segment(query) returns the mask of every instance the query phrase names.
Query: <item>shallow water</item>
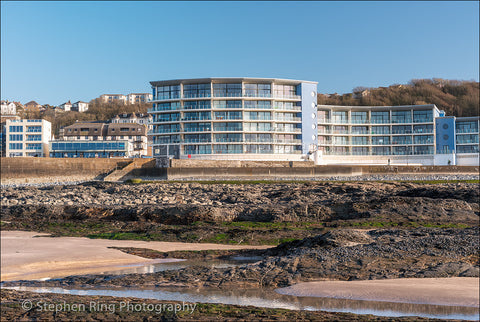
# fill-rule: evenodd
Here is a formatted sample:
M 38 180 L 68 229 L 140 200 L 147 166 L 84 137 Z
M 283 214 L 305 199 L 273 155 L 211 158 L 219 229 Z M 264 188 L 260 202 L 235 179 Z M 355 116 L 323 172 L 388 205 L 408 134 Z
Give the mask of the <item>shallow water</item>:
M 142 299 L 154 299 L 158 300 L 197 303 L 219 303 L 232 305 L 251 306 L 270 308 L 278 308 L 294 310 L 318 310 L 334 312 L 345 312 L 359 314 L 371 314 L 379 316 L 397 317 L 402 316 L 416 316 L 443 319 L 479 320 L 479 309 L 473 307 L 432 305 L 352 300 L 325 298 L 299 297 L 278 294 L 272 290 L 256 289 L 215 290 L 199 289 L 146 288 L 98 289 L 68 289 L 56 287 L 4 287 L 8 289 L 12 289 L 20 291 L 31 291 L 41 293 L 52 293 L 78 295 L 99 296 L 132 297 Z
M 416 316 L 441 319 L 479 320 L 480 311 L 477 307 L 435 305 L 371 301 L 312 297 L 300 297 L 281 294 L 269 289 L 243 289 L 239 288 L 232 290 L 209 289 L 205 288 L 200 289 L 158 288 L 119 288 L 111 289 L 105 288 L 71 289 L 56 287 L 19 287 L 1 287 L 7 289 L 12 289 L 20 291 L 31 291 L 41 293 L 51 293 L 94 296 L 132 297 L 142 299 L 152 299 L 168 301 L 199 303 L 219 303 L 233 305 L 288 309 L 293 310 L 317 310 L 333 312 L 342 312 L 360 314 L 368 314 L 391 317 L 410 316 Z M 164 262 L 145 265 L 144 264 L 126 265 L 122 269 L 102 272 L 106 275 L 119 275 L 137 273 L 151 273 L 169 270 L 175 270 L 194 265 L 212 267 L 231 267 L 258 261 L 260 257 L 233 257 L 228 260 L 177 260 L 173 262 Z
M 236 257 L 232 257 L 227 260 L 187 260 L 177 259 L 170 262 L 162 262 L 150 264 L 136 264 L 121 266 L 121 268 L 109 271 L 109 270 L 102 272 L 103 275 L 119 275 L 139 273 L 154 273 L 169 270 L 176 270 L 195 265 L 196 266 L 201 266 L 215 268 L 227 268 L 255 262 L 261 260 L 262 257 L 253 256 L 251 257 L 244 257 L 238 256 Z

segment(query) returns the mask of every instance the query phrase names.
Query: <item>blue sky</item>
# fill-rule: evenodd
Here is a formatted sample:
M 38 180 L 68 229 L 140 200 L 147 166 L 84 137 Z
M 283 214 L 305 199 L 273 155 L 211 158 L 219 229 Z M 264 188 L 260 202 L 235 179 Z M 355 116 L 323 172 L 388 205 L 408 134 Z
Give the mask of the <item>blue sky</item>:
M 479 1 L 455 2 L 442 1 L 406 2 L 330 2 L 326 1 L 310 2 L 173 2 L 81 1 L 75 2 L 1 1 L 1 98 L 25 103 L 33 99 L 42 104 L 58 105 L 70 99 L 88 101 L 104 93 L 151 92 L 149 81 L 155 80 L 204 77 L 262 77 L 300 79 L 317 81 L 319 93 L 347 93 L 357 86 L 375 87 L 406 83 L 415 78 L 440 78 L 479 81 Z

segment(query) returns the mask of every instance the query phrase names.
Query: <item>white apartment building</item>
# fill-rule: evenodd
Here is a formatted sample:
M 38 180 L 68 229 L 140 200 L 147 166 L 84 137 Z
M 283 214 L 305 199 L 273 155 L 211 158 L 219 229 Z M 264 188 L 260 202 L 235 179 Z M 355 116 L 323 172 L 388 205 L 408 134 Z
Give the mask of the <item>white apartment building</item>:
M 87 111 L 89 107 L 89 103 L 84 102 L 80 101 L 76 101 L 78 102 L 73 103 L 71 109 L 71 110 L 79 112 L 83 112 Z
M 6 120 L 6 129 L 5 133 L 6 139 L 5 153 L 7 157 L 43 157 L 48 156 L 48 145 L 51 138 L 51 123 L 45 120 L 39 119 L 22 119 L 18 120 Z
M 127 101 L 129 104 L 142 103 L 146 103 L 152 100 L 153 96 L 153 94 L 149 93 L 132 93 L 127 95 Z

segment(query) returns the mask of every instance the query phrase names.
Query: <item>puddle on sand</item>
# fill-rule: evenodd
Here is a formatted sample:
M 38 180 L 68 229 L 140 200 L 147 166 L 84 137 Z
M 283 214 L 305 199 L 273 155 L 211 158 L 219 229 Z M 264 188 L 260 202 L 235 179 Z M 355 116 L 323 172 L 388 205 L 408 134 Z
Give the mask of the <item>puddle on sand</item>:
M 103 275 L 119 275 L 139 273 L 141 274 L 146 273 L 154 273 L 169 270 L 178 270 L 190 266 L 201 266 L 213 268 L 225 268 L 232 267 L 255 262 L 262 260 L 262 257 L 253 256 L 251 257 L 244 257 L 238 256 L 236 257 L 232 257 L 226 260 L 185 260 L 179 259 L 169 262 L 162 262 L 150 264 L 137 264 L 121 266 L 120 269 L 111 270 L 102 272 Z
M 272 290 L 258 289 L 213 290 L 205 289 L 185 289 L 159 288 L 87 289 L 67 289 L 55 287 L 5 287 L 5 289 L 12 289 L 20 291 L 31 291 L 41 293 L 52 293 L 78 295 L 101 296 L 130 297 L 142 299 L 154 299 L 158 300 L 197 303 L 219 303 L 232 305 L 251 306 L 270 308 L 278 308 L 294 310 L 318 310 L 334 312 L 345 312 L 359 314 L 368 314 L 391 317 L 408 316 L 416 316 L 443 319 L 479 320 L 479 309 L 474 307 L 448 306 L 367 301 L 326 298 L 298 297 L 279 294 Z

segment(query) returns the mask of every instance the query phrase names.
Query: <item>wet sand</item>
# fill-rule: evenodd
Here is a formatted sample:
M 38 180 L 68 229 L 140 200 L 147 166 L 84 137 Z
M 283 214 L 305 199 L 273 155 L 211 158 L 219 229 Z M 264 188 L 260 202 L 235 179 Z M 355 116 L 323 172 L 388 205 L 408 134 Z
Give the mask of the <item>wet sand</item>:
M 475 277 L 454 277 L 450 278 L 410 278 L 378 280 L 346 281 L 323 281 L 300 283 L 288 287 L 275 290 L 280 294 L 291 295 L 301 297 L 323 297 L 343 299 L 393 302 L 404 303 L 458 306 L 479 307 L 479 286 L 480 280 Z
M 152 260 L 125 253 L 119 250 L 107 248 L 110 247 L 131 247 L 152 249 L 165 252 L 170 251 L 195 250 L 218 250 L 256 248 L 266 248 L 270 246 L 251 246 L 192 243 L 168 242 L 95 239 L 72 237 L 48 237 L 48 234 L 20 231 L 1 231 L 1 281 L 8 281 L 24 279 L 34 279 L 55 278 L 81 274 L 100 273 L 120 269 L 126 265 L 147 264 L 176 261 L 171 259 L 158 259 Z

